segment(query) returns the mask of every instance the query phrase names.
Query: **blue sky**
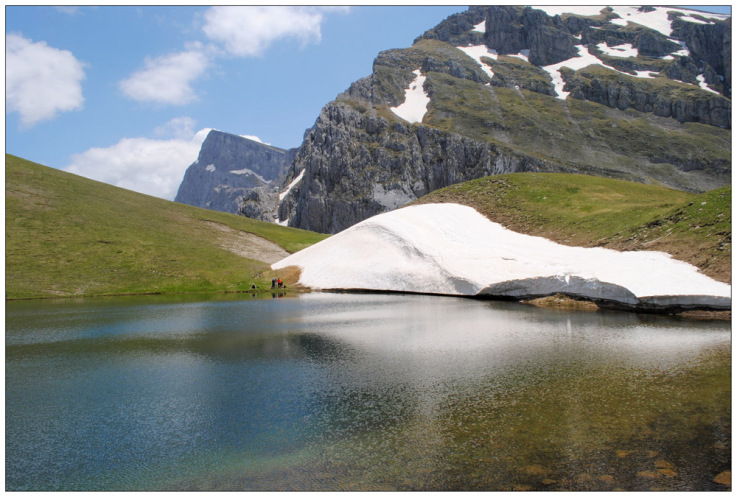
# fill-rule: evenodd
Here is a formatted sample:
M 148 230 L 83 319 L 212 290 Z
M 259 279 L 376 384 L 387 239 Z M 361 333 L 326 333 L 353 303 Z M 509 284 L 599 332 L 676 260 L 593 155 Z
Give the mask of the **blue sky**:
M 312 126 L 322 107 L 356 80 L 371 73 L 373 59 L 382 50 L 407 47 L 425 31 L 466 6 L 440 6 L 262 7 L 202 6 L 134 6 L 96 7 L 6 6 L 6 152 L 50 166 L 151 195 L 173 199 L 186 167 L 196 159 L 202 140 L 210 128 L 253 137 L 282 148 L 298 147 L 305 129 Z M 732 13 L 727 5 L 718 12 Z
M 373 60 L 380 50 L 409 47 L 415 38 L 453 13 L 463 11 L 466 7 L 286 7 L 274 10 L 221 7 L 90 7 L 66 8 L 23 6 L 6 6 L 6 152 L 50 166 L 153 195 L 172 199 L 187 166 L 196 159 L 203 136 L 198 130 L 213 128 L 236 134 L 256 136 L 267 143 L 284 148 L 299 147 L 304 131 L 313 125 L 322 107 L 356 80 L 371 73 Z M 256 26 L 245 27 L 251 18 Z

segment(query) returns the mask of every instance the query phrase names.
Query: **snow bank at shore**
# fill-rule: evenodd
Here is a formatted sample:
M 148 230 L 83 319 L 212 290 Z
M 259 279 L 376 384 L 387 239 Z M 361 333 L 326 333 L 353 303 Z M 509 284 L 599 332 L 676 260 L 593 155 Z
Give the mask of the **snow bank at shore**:
M 516 233 L 490 221 L 472 208 L 456 204 L 428 204 L 403 208 L 373 217 L 272 265 L 273 270 L 295 265 L 301 269 L 300 284 L 315 289 L 340 289 L 393 291 L 470 296 L 481 295 L 498 297 L 529 298 L 561 293 L 602 303 L 642 309 L 688 309 L 692 308 L 731 309 L 731 287 L 699 273 L 697 268 L 660 252 L 619 252 L 607 249 L 564 246 L 543 238 Z

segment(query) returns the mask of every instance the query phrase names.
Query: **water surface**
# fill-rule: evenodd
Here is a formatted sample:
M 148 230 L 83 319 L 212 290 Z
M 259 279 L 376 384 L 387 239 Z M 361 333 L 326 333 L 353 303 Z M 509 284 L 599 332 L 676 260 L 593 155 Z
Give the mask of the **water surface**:
M 248 296 L 115 298 L 49 302 L 13 302 L 6 305 L 6 490 L 399 490 L 727 490 L 713 479 L 731 468 L 730 324 L 615 312 L 570 312 L 539 309 L 512 303 L 413 295 L 315 293 L 292 298 L 255 299 Z

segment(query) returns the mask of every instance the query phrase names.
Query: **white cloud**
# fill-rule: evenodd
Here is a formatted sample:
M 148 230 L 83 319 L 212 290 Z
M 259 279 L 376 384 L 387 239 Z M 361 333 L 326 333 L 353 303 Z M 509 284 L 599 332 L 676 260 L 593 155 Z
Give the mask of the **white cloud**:
M 253 135 L 240 135 L 241 137 L 267 145 L 272 145 L 269 143 L 267 143 L 263 141 L 260 137 Z
M 7 34 L 6 39 L 6 113 L 17 112 L 24 127 L 30 127 L 42 121 L 54 118 L 61 112 L 80 110 L 83 106 L 84 99 L 81 86 L 81 82 L 85 77 L 82 63 L 76 59 L 71 52 L 51 47 L 44 42 L 34 42 L 16 34 Z
M 321 42 L 321 26 L 326 12 L 337 10 L 345 11 L 347 9 L 326 8 L 299 6 L 214 6 L 205 13 L 204 33 L 212 40 L 221 43 L 227 51 L 234 55 L 246 57 L 260 56 L 275 41 L 284 38 L 294 38 L 300 41 L 303 46 L 311 42 Z
M 154 131 L 154 135 L 163 138 L 175 138 L 188 140 L 195 134 L 194 129 L 196 122 L 193 118 L 184 116 L 171 119 L 170 121 L 161 126 L 157 127 Z
M 135 73 L 129 78 L 120 82 L 119 86 L 122 92 L 128 97 L 141 102 L 151 102 L 172 105 L 184 105 L 198 99 L 191 86 L 192 82 L 201 76 L 210 64 L 207 55 L 197 45 L 188 50 L 155 58 L 146 58 L 143 69 Z
M 187 118 L 176 118 L 158 129 L 176 130 L 177 137 L 166 139 L 153 139 L 142 137 L 124 138 L 114 145 L 104 148 L 92 148 L 82 153 L 73 155 L 70 164 L 64 169 L 72 173 L 138 192 L 170 200 L 174 199 L 187 167 L 197 159 L 202 143 L 211 129 L 203 129 L 196 133 L 190 131 L 189 136 L 183 136 L 186 126 L 195 123 Z

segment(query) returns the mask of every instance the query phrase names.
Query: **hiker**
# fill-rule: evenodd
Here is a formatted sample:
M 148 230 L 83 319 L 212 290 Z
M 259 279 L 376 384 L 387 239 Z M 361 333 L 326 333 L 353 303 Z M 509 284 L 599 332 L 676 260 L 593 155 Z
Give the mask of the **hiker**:
M 272 288 L 273 290 L 276 286 L 277 282 L 277 278 L 273 278 L 272 281 L 271 289 Z
M 281 288 L 282 288 L 283 284 L 282 280 L 279 277 L 277 284 L 278 282 L 278 287 Z

